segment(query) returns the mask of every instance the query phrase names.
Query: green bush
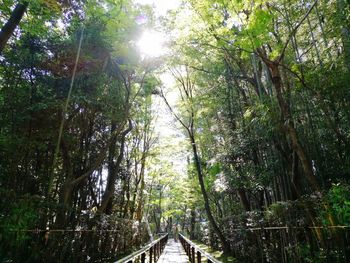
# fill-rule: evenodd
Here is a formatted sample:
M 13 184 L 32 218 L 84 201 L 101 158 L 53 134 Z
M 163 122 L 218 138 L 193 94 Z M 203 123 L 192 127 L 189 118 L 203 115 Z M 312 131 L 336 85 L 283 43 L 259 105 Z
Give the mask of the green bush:
M 349 226 L 350 224 L 350 186 L 347 184 L 341 183 L 337 183 L 339 184 L 333 184 L 328 193 L 326 196 L 326 201 L 328 202 L 330 211 L 334 217 L 337 221 L 337 224 Z M 325 218 L 324 220 L 326 224 L 330 224 L 329 220 L 324 217 Z
M 18 197 L 12 193 L 5 193 L 7 194 L 2 193 L 2 197 L 6 197 L 7 202 L 2 202 L 1 206 L 2 206 L 0 218 L 0 226 L 1 230 L 0 235 L 0 258 L 12 258 L 13 255 L 8 255 L 9 251 L 22 251 L 22 248 L 29 249 L 28 241 L 31 239 L 31 233 L 27 231 L 35 228 L 39 216 L 37 211 L 40 204 L 40 197 L 36 196 L 25 195 Z

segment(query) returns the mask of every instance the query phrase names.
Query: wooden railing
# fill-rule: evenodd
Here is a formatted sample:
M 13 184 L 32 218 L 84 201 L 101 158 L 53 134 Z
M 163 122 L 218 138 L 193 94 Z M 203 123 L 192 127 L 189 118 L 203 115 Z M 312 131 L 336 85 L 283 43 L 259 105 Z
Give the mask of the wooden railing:
M 189 261 L 192 263 L 196 263 L 194 262 L 201 263 L 202 261 L 202 259 L 206 258 L 208 263 L 220 263 L 222 262 L 216 259 L 212 256 L 198 247 L 198 246 L 182 235 L 180 233 L 179 238 L 179 239 L 185 251 L 189 258 Z
M 147 262 L 152 263 L 152 262 L 156 263 L 164 249 L 165 246 L 168 240 L 168 233 L 160 238 L 154 241 L 147 245 L 143 248 L 133 253 L 132 254 L 117 261 L 114 263 L 132 263 L 136 261 L 138 262 L 145 263 L 147 258 Z

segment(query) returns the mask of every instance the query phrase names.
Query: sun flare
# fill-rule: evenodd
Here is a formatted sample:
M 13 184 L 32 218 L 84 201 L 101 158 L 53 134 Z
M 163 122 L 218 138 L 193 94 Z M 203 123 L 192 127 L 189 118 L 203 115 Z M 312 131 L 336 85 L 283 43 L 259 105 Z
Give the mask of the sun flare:
M 143 33 L 140 39 L 138 40 L 137 45 L 140 51 L 141 55 L 151 57 L 157 57 L 162 55 L 166 53 L 165 41 L 165 37 L 162 33 L 152 30 L 148 30 L 144 32 Z

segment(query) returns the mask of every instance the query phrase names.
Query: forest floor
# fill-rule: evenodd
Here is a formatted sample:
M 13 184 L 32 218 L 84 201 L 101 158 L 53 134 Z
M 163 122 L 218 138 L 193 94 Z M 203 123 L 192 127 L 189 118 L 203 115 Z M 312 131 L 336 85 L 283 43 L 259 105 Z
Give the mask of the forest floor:
M 200 248 L 211 255 L 212 256 L 218 260 L 224 263 L 232 263 L 237 262 L 234 257 L 225 255 L 222 251 L 219 251 L 212 248 L 196 240 L 190 240 L 194 243 Z

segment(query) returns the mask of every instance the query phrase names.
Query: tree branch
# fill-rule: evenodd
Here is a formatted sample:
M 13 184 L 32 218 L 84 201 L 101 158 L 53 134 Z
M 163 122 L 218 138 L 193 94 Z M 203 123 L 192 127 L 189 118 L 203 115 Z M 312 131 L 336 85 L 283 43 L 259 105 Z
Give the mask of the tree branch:
M 89 169 L 83 174 L 69 183 L 73 186 L 78 184 L 81 182 L 91 174 L 99 167 L 100 167 L 103 161 L 106 157 L 107 151 L 111 142 L 113 139 L 114 138 L 119 135 L 124 125 L 121 125 L 114 133 L 111 137 L 106 145 L 100 152 L 94 163 L 91 167 L 90 169 Z M 122 133 L 123 135 L 126 133 L 128 133 L 132 128 L 131 121 L 129 118 L 129 127 Z
M 319 0 L 316 0 L 312 5 L 304 16 L 299 22 L 293 29 L 289 35 L 287 40 L 285 44 L 279 57 L 276 62 L 279 63 L 283 58 L 287 47 L 293 36 L 294 36 L 301 25 L 307 18 L 313 9 L 316 5 L 318 1 Z
M 175 112 L 171 106 L 166 98 L 162 89 L 161 90 L 160 94 L 168 108 L 177 121 L 179 121 L 182 126 L 190 133 L 190 129 L 189 128 L 181 119 Z

